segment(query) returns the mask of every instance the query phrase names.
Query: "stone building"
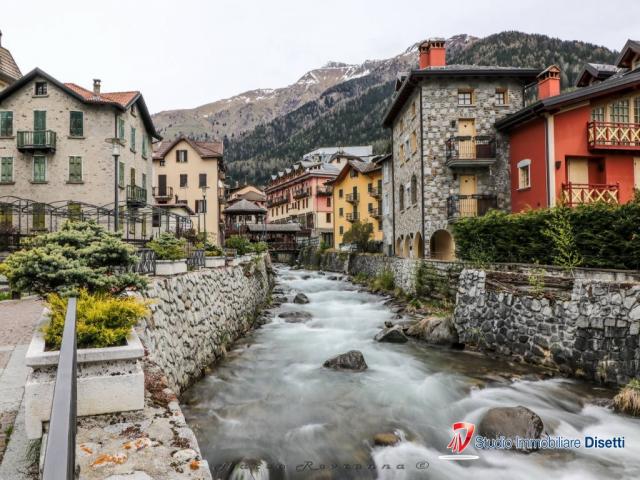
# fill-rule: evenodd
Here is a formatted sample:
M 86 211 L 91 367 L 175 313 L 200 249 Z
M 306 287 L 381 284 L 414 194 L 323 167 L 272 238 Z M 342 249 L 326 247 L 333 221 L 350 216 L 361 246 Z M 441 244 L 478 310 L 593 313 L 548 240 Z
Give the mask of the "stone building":
M 94 80 L 93 90 L 89 90 L 72 83 L 62 83 L 37 67 L 0 92 L 0 155 L 2 166 L 0 185 L 0 197 L 16 197 L 27 200 L 44 208 L 33 208 L 28 223 L 29 231 L 46 230 L 45 211 L 50 204 L 77 206 L 85 204 L 113 209 L 116 189 L 119 195 L 119 207 L 121 212 L 137 209 L 146 206 L 152 171 L 152 140 L 161 138 L 156 131 L 141 92 L 135 91 L 105 93 L 101 91 L 101 80 Z M 152 219 L 144 217 L 134 235 L 150 236 L 147 225 Z M 127 232 L 137 227 L 133 224 L 127 227 Z
M 21 72 L 10 51 L 2 46 L 2 33 L 0 30 L 0 91 L 13 83 L 22 77 Z
M 163 141 L 153 153 L 154 176 L 153 181 L 153 197 L 157 207 L 172 208 L 178 205 L 187 206 L 192 213 L 194 229 L 206 234 L 210 241 L 219 245 L 223 243 L 224 231 L 221 208 L 225 200 L 225 191 L 224 187 L 225 173 L 223 158 L 223 143 L 196 141 L 182 136 L 170 141 Z
M 431 39 L 420 45 L 420 68 L 399 76 L 392 103 L 384 118 L 384 126 L 392 129 L 393 149 L 392 171 L 394 253 L 401 257 L 451 259 L 454 255 L 454 247 L 449 225 L 460 217 L 482 215 L 492 208 L 508 210 L 510 185 L 508 158 L 508 141 L 494 129 L 495 122 L 524 107 L 524 87 L 535 81 L 540 70 L 519 68 L 469 65 L 446 65 L 444 39 Z
M 380 156 L 374 160 L 381 168 L 381 194 L 380 196 L 382 229 L 383 253 L 390 256 L 393 255 L 394 233 L 393 210 L 393 201 L 394 195 L 392 178 L 393 158 L 391 154 Z

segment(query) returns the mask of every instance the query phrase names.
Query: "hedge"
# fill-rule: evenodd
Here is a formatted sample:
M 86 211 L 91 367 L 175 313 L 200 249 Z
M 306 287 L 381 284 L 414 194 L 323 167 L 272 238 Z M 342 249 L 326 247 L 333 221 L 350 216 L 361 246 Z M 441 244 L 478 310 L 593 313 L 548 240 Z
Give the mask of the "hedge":
M 473 262 L 477 261 L 519 263 L 534 263 L 563 266 L 557 258 L 564 252 L 558 252 L 567 244 L 556 237 L 559 230 L 565 233 L 581 267 L 628 269 L 640 270 L 640 202 L 635 201 L 622 205 L 613 205 L 602 203 L 587 204 L 571 208 L 561 206 L 550 209 L 533 210 L 514 214 L 510 214 L 494 211 L 484 216 L 461 219 L 452 226 L 458 258 Z M 564 226 L 559 224 L 564 219 Z

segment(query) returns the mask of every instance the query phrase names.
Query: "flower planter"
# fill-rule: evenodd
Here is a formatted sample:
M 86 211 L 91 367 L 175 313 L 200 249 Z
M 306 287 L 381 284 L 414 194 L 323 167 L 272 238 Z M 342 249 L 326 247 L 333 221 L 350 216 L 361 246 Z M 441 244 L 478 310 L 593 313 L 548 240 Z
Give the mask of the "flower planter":
M 254 255 L 255 254 L 245 254 L 238 258 L 240 258 L 240 263 L 247 263 L 251 261 L 253 259 Z
M 205 259 L 205 267 L 208 268 L 213 268 L 224 267 L 226 263 L 225 257 L 219 256 L 206 256 Z
M 144 348 L 133 328 L 125 345 L 116 347 L 77 349 L 77 416 L 85 416 L 144 409 L 144 374 L 139 360 L 144 356 Z M 25 386 L 25 425 L 28 438 L 35 439 L 42 437 L 42 423 L 48 421 L 50 417 L 59 356 L 59 351 L 45 351 L 45 340 L 41 328 L 49 322 L 48 310 L 45 309 L 26 353 L 25 364 L 33 369 L 29 374 Z
M 163 276 L 167 276 L 181 274 L 187 272 L 187 263 L 186 259 L 181 259 L 179 260 L 156 260 L 156 275 Z

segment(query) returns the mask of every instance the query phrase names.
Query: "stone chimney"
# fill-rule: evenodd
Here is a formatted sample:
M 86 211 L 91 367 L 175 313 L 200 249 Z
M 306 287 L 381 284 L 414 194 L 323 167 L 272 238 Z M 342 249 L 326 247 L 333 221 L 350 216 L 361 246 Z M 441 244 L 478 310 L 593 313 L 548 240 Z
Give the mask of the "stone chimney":
M 538 75 L 537 79 L 538 83 L 538 100 L 543 99 L 558 95 L 560 94 L 560 68 L 556 65 L 551 65 Z
M 101 80 L 99 79 L 94 79 L 93 82 L 93 91 L 95 95 L 100 95 L 101 85 Z
M 446 51 L 444 38 L 430 38 L 430 39 L 422 43 L 419 48 L 419 66 L 421 70 L 428 67 L 441 67 L 446 65 Z

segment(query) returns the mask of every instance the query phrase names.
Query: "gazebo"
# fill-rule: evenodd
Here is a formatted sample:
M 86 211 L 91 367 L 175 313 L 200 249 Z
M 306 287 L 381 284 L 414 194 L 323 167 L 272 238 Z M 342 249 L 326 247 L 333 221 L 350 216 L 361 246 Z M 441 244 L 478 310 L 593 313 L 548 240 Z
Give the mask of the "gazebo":
M 243 199 L 229 206 L 223 211 L 225 218 L 225 236 L 246 234 L 247 230 L 246 226 L 250 224 L 264 224 L 266 218 L 267 210 L 246 199 Z

